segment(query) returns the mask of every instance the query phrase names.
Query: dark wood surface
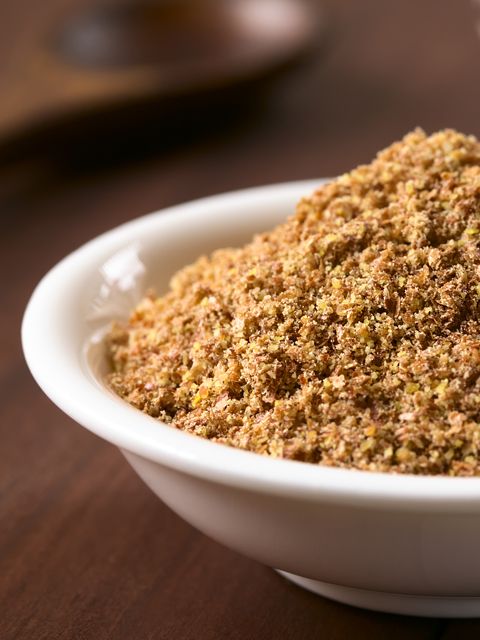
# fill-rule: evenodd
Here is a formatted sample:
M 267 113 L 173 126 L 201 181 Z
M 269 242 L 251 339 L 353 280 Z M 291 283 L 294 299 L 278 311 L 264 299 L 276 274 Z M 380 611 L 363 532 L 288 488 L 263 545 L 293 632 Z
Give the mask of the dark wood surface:
M 34 285 L 49 267 L 80 244 L 108 228 L 152 210 L 200 196 L 263 183 L 337 174 L 371 158 L 375 151 L 418 124 L 430 131 L 447 125 L 480 135 L 480 40 L 475 30 L 475 9 L 468 0 L 431 0 L 398 2 L 335 0 L 324 3 L 329 13 L 329 43 L 256 105 L 229 116 L 215 111 L 197 127 L 155 127 L 147 137 L 134 127 L 123 135 L 129 142 L 85 140 L 74 148 L 62 144 L 0 170 L 0 291 L 0 639 L 164 639 L 363 638 L 455 639 L 480 637 L 480 621 L 443 621 L 385 615 L 354 609 L 316 597 L 285 582 L 273 572 L 212 542 L 178 518 L 141 483 L 117 450 L 74 424 L 44 397 L 29 375 L 22 357 L 19 336 L 22 312 Z M 51 2 L 33 3 L 28 0 L 4 0 L 0 6 L 0 73 L 8 73 L 9 55 L 33 30 L 41 12 Z
M 149 105 L 159 111 L 166 102 L 191 99 L 199 94 L 208 94 L 208 98 L 240 85 L 244 91 L 274 72 L 278 73 L 305 53 L 321 29 L 321 15 L 308 0 L 284 0 L 278 5 L 276 21 L 268 19 L 270 0 L 138 0 L 130 1 L 82 0 L 49 0 L 38 15 L 33 7 L 33 16 L 16 14 L 22 18 L 21 24 L 13 24 L 13 32 L 1 34 L 7 39 L 14 37 L 1 66 L 0 91 L 2 102 L 0 113 L 0 145 L 20 130 L 28 129 L 30 133 L 60 120 L 100 118 L 114 108 L 128 118 L 140 106 Z

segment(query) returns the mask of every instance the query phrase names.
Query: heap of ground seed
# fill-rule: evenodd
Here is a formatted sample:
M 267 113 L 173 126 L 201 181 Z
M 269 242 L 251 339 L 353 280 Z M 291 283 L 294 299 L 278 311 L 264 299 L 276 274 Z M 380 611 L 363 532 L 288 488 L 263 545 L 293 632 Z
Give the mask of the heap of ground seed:
M 419 129 L 382 152 L 370 163 L 340 177 L 300 202 L 295 215 L 271 232 L 258 236 L 244 248 L 220 250 L 177 273 L 166 296 L 145 299 L 133 313 L 126 327 L 114 327 L 108 342 L 114 369 L 108 382 L 119 395 L 143 411 L 178 428 L 226 444 L 273 456 L 343 467 L 424 474 L 480 475 L 480 250 L 480 143 L 449 129 L 428 137 Z

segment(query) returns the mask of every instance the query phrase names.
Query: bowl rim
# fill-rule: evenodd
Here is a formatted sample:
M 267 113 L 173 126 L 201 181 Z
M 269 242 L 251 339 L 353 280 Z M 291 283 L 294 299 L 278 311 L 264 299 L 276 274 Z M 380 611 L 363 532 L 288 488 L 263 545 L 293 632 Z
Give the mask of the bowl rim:
M 127 222 L 98 236 L 64 258 L 45 275 L 35 289 L 27 305 L 23 318 L 21 332 L 24 355 L 33 376 L 46 395 L 64 412 L 87 429 L 121 448 L 147 459 L 205 480 L 243 489 L 311 500 L 330 501 L 381 508 L 394 505 L 398 508 L 419 509 L 478 510 L 480 506 L 480 478 L 433 476 L 385 473 L 331 467 L 269 457 L 215 443 L 181 431 L 148 416 L 132 407 L 101 385 L 85 363 L 84 355 L 70 348 L 66 336 L 57 332 L 63 316 L 68 317 L 66 298 L 75 292 L 74 282 L 83 283 L 82 274 L 98 260 L 99 254 L 109 254 L 127 238 L 148 233 L 152 226 L 166 229 L 177 224 L 195 224 L 206 211 L 226 216 L 231 208 L 269 206 L 296 200 L 320 185 L 324 179 L 282 183 L 234 191 L 199 199 L 157 211 Z

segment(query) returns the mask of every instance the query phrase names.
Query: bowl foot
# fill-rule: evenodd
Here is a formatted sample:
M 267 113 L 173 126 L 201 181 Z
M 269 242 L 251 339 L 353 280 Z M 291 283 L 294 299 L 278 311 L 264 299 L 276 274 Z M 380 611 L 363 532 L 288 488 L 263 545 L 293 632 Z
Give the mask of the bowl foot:
M 341 586 L 303 577 L 283 571 L 277 570 L 285 578 L 306 589 L 322 596 L 339 602 L 357 607 L 378 611 L 405 615 L 448 618 L 455 617 L 480 617 L 480 597 L 466 596 L 431 596 L 400 594 L 367 590 Z

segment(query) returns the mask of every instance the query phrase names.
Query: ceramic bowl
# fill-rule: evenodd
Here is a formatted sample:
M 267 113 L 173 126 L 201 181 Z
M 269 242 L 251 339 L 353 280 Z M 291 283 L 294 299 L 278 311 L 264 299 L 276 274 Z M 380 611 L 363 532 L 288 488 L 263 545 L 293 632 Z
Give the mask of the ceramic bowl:
M 256 232 L 270 228 L 292 213 L 297 200 L 318 185 L 319 181 L 277 185 L 221 195 L 174 207 L 134 220 L 92 240 L 59 263 L 41 281 L 32 296 L 25 313 L 22 330 L 23 346 L 27 362 L 40 387 L 62 410 L 80 424 L 120 448 L 140 477 L 169 507 L 194 526 L 217 541 L 281 572 L 285 577 L 314 592 L 345 603 L 376 610 L 430 616 L 480 616 L 480 478 L 421 477 L 345 470 L 270 458 L 220 445 L 175 429 L 146 416 L 115 396 L 102 380 L 107 367 L 98 331 L 108 323 L 109 293 L 102 296 L 104 314 L 97 312 L 110 258 L 134 250 L 145 269 L 140 286 L 165 291 L 172 273 L 201 254 L 220 247 L 242 245 Z M 115 283 L 128 292 L 128 270 Z

